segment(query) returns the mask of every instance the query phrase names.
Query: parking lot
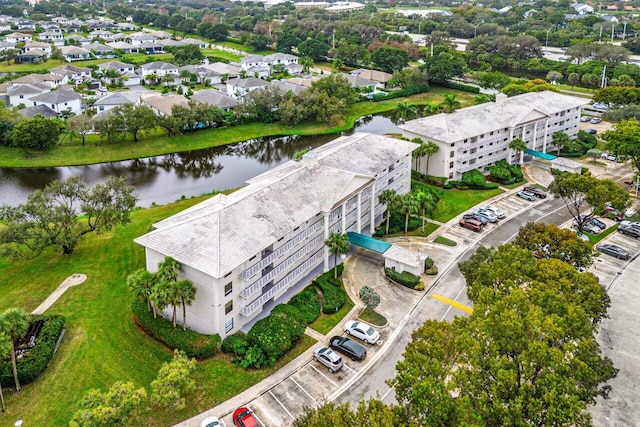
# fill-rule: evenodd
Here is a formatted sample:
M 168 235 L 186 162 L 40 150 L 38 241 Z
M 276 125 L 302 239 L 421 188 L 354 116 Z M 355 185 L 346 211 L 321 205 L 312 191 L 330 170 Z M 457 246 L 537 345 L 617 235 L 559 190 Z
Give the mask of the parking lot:
M 379 349 L 379 345 L 370 345 L 356 339 L 351 338 L 361 343 L 367 348 L 367 358 L 364 362 L 352 361 L 346 355 L 340 354 L 343 360 L 343 368 L 336 373 L 330 373 L 326 367 L 318 362 L 311 360 L 293 374 L 255 399 L 246 404 L 254 413 L 263 425 L 276 427 L 291 425 L 294 419 L 302 413 L 305 406 L 309 407 L 317 405 L 344 386 L 360 372 L 367 360 L 375 355 Z M 389 327 L 382 329 L 378 328 L 381 336 L 380 340 L 385 340 L 390 331 Z M 233 426 L 231 413 L 222 418 L 228 426 Z M 319 343 L 313 347 L 328 346 L 328 341 Z

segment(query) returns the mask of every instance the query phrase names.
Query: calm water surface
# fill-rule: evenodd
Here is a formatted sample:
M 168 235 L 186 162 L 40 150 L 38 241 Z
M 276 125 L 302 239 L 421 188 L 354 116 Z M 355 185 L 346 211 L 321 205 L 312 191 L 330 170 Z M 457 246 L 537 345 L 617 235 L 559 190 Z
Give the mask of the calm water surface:
M 16 205 L 24 202 L 33 190 L 42 188 L 54 180 L 67 178 L 71 176 L 80 176 L 89 186 L 101 182 L 110 174 L 125 177 L 128 183 L 134 186 L 139 197 L 138 206 L 148 206 L 153 203 L 162 204 L 172 202 L 183 196 L 189 197 L 218 190 L 234 188 L 244 185 L 245 181 L 289 160 L 295 153 L 308 147 L 316 148 L 341 135 L 323 135 L 318 136 L 263 138 L 242 142 L 227 146 L 142 159 L 83 166 L 29 169 L 0 168 L 0 204 Z M 380 134 L 401 132 L 389 118 L 380 115 L 361 118 L 355 128 L 346 134 L 357 132 L 368 132 Z

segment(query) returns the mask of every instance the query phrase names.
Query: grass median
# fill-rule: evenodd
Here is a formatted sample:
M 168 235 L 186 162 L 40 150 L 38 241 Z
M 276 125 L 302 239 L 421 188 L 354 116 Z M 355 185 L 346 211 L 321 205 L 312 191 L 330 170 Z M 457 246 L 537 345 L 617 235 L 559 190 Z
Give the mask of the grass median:
M 131 306 L 132 297 L 126 286 L 126 276 L 137 269 L 144 267 L 144 250 L 131 240 L 147 232 L 153 223 L 203 200 L 204 196 L 164 206 L 138 210 L 132 213 L 131 223 L 101 235 L 88 235 L 74 254 L 65 257 L 56 251 L 49 251 L 34 260 L 11 261 L 0 257 L 0 311 L 10 307 L 20 307 L 30 312 L 36 307 L 67 277 L 75 273 L 86 273 L 89 279 L 85 283 L 69 289 L 46 313 L 65 315 L 67 332 L 51 364 L 42 376 L 18 393 L 4 389 L 8 412 L 0 418 L 10 420 L 23 419 L 26 425 L 66 426 L 79 402 L 88 390 L 94 388 L 105 390 L 117 381 L 133 381 L 137 387 L 149 387 L 162 363 L 171 359 L 173 352 L 138 330 L 132 319 Z M 187 396 L 188 407 L 180 412 L 158 408 L 154 405 L 145 405 L 141 415 L 128 425 L 135 426 L 162 426 L 171 425 L 214 406 L 267 377 L 314 344 L 313 340 L 305 336 L 288 355 L 270 369 L 246 370 L 233 366 L 224 353 L 198 363 L 193 375 L 198 388 Z
M 43 152 L 27 152 L 23 149 L 0 147 L 0 167 L 13 167 L 24 168 L 68 166 L 102 163 L 154 156 L 221 146 L 256 138 L 275 136 L 332 134 L 351 129 L 359 117 L 394 110 L 399 103 L 405 101 L 415 105 L 422 105 L 433 102 L 440 103 L 446 93 L 456 93 L 464 106 L 473 104 L 473 94 L 441 88 L 433 88 L 428 92 L 405 98 L 399 98 L 377 102 L 361 102 L 354 105 L 341 124 L 331 126 L 316 122 L 307 122 L 288 127 L 279 123 L 255 123 L 219 129 L 210 129 L 172 137 L 160 136 L 156 133 L 135 143 L 129 141 L 115 144 L 102 143 L 95 137 L 89 139 L 90 143 L 82 147 L 77 141 L 70 144 L 65 144 Z

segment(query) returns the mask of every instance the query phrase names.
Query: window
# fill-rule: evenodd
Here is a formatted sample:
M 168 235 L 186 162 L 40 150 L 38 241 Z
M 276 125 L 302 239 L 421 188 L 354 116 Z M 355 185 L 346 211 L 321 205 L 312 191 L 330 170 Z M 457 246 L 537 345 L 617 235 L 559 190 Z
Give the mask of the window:
M 104 111 L 104 106 L 99 106 L 99 111 Z
M 390 178 L 388 181 L 388 185 L 391 185 L 394 181 L 394 177 Z
M 232 282 L 231 282 L 226 285 L 225 286 L 224 291 L 225 289 L 225 296 L 227 296 L 232 293 Z
M 491 130 L 490 135 L 494 135 L 494 132 L 492 131 Z
M 450 172 L 448 177 L 449 179 L 453 179 L 454 175 L 453 172 Z
M 230 332 L 233 328 L 234 324 L 234 319 L 232 318 L 225 322 L 225 331 L 226 333 Z
M 393 164 L 389 166 L 388 171 L 391 172 L 394 170 L 394 166 Z
M 455 151 L 450 151 L 450 157 L 454 157 L 455 153 Z
M 451 147 L 455 147 L 455 143 L 451 143 L 450 146 Z
M 225 304 L 225 314 L 229 314 L 233 309 L 233 301 L 230 301 Z
M 450 169 L 454 167 L 454 162 L 450 162 L 449 165 L 449 167 Z

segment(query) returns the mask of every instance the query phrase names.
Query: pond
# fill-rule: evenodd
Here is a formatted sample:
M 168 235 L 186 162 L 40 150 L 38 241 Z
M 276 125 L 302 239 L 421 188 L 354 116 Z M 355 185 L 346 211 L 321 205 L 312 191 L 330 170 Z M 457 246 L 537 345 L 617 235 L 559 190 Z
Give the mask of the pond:
M 43 187 L 57 179 L 63 179 L 73 176 L 80 176 L 89 186 L 101 182 L 109 175 L 123 176 L 129 184 L 134 186 L 139 199 L 138 206 L 148 207 L 153 203 L 164 204 L 175 201 L 183 196 L 189 197 L 211 192 L 240 187 L 249 179 L 289 160 L 297 152 L 307 148 L 316 148 L 340 136 L 340 134 L 330 135 L 261 138 L 238 143 L 227 146 L 134 160 L 82 166 L 28 169 L 0 168 L 0 204 L 17 205 L 24 202 L 32 191 Z M 342 133 L 346 135 L 355 132 L 367 132 L 379 134 L 402 133 L 392 121 L 383 115 L 361 117 L 354 130 Z

